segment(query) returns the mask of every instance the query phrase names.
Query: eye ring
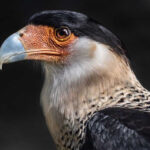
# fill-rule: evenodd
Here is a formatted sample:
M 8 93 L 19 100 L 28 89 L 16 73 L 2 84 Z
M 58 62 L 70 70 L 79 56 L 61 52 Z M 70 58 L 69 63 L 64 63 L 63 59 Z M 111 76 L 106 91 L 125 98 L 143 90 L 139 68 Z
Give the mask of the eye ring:
M 71 34 L 71 32 L 69 28 L 67 27 L 59 27 L 61 28 L 56 28 L 55 31 L 55 36 L 57 40 L 62 42 L 68 40 L 70 38 Z

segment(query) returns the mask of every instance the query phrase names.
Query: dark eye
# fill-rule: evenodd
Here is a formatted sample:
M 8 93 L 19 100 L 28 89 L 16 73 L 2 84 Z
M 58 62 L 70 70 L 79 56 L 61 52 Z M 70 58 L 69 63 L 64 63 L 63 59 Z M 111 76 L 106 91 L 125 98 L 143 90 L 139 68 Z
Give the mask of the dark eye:
M 60 41 L 64 41 L 68 40 L 71 34 L 71 30 L 70 32 L 69 28 L 65 27 L 62 27 L 55 29 L 55 33 L 56 39 Z

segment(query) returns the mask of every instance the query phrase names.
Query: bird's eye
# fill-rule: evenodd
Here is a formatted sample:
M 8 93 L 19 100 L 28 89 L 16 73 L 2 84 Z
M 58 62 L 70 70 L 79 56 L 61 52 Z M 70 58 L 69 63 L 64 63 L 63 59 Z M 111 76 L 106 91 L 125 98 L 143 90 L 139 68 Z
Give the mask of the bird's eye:
M 57 40 L 60 41 L 64 41 L 68 40 L 71 34 L 71 30 L 70 32 L 69 28 L 65 27 L 62 27 L 55 29 L 55 35 Z

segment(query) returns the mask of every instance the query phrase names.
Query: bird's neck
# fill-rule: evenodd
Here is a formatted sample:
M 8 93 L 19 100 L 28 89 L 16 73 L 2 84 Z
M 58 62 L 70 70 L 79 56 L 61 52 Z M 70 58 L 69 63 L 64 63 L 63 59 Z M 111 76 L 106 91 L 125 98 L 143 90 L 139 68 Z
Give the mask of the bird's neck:
M 71 150 L 74 146 L 77 150 L 84 141 L 85 132 L 84 132 L 87 120 L 97 111 L 99 111 L 108 107 L 120 106 L 124 104 L 121 102 L 119 102 L 124 96 L 125 90 L 129 94 L 133 94 L 132 89 L 136 90 L 136 88 L 142 89 L 142 87 L 130 69 L 129 70 L 126 75 L 122 73 L 122 79 L 124 80 L 120 80 L 117 77 L 113 79 L 105 78 L 105 79 L 94 77 L 96 76 L 91 76 L 90 79 L 87 79 L 87 82 L 82 82 L 82 78 L 78 83 L 78 81 L 74 82 L 68 82 L 69 79 L 63 78 L 58 72 L 53 76 L 51 71 L 47 70 L 45 78 L 45 83 L 43 89 L 42 95 L 41 96 L 44 112 L 48 126 L 53 137 L 55 141 L 58 145 L 59 149 Z

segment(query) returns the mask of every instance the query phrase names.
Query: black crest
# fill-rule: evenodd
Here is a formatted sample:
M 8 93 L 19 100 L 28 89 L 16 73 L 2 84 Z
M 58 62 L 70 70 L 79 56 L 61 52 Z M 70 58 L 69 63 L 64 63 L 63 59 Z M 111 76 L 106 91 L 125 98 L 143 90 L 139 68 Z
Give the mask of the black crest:
M 122 43 L 117 36 L 103 26 L 97 21 L 93 20 L 95 19 L 90 18 L 84 14 L 76 12 L 63 10 L 49 10 L 51 11 L 46 11 L 38 13 L 32 16 L 29 20 L 29 24 L 40 25 L 44 25 L 51 26 L 56 28 L 62 26 L 67 26 L 75 35 L 79 37 L 84 36 L 109 46 L 118 54 L 123 56 L 126 60 L 125 52 L 124 49 L 125 49 Z

